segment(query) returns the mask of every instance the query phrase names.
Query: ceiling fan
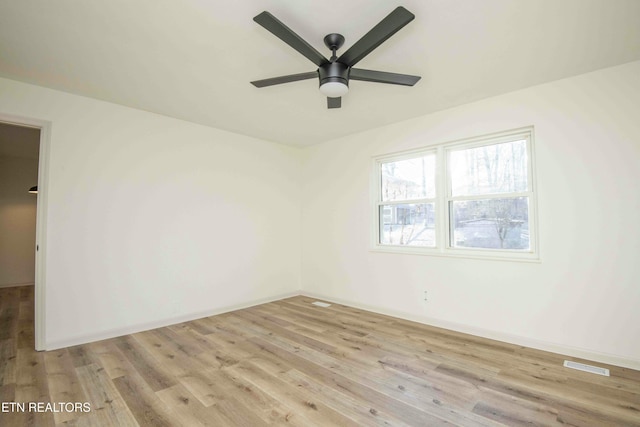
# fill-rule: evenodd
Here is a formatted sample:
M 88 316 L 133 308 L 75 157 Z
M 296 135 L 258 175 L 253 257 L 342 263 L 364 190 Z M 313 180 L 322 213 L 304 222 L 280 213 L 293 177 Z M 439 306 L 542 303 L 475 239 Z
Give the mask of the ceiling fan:
M 258 88 L 314 78 L 319 78 L 320 90 L 327 98 L 327 108 L 341 108 L 341 97 L 348 93 L 349 80 L 356 80 L 409 86 L 413 86 L 422 77 L 410 75 L 354 68 L 356 64 L 376 48 L 415 18 L 413 14 L 402 7 L 398 7 L 387 16 L 338 58 L 335 52 L 343 46 L 345 39 L 341 34 L 331 33 L 324 37 L 324 44 L 332 51 L 332 57 L 328 59 L 266 10 L 254 17 L 255 21 L 318 66 L 317 71 L 288 75 L 250 82 Z

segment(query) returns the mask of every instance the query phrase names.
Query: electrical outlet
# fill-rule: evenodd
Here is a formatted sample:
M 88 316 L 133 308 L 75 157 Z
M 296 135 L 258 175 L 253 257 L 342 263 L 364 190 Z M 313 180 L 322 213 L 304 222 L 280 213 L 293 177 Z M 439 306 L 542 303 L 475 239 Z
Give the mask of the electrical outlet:
M 428 297 L 427 290 L 424 290 L 423 295 L 423 300 L 425 303 L 428 302 Z

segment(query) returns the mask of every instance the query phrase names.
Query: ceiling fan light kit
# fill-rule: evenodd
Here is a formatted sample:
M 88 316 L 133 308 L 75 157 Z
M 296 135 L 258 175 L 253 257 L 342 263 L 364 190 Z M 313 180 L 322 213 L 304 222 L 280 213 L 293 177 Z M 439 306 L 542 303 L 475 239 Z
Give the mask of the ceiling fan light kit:
M 414 15 L 403 7 L 398 7 L 373 28 L 338 58 L 335 52 L 341 48 L 345 40 L 342 35 L 335 33 L 328 34 L 324 39 L 324 43 L 332 52 L 332 57 L 328 59 L 270 13 L 265 11 L 254 17 L 255 21 L 318 66 L 316 72 L 300 73 L 250 82 L 258 88 L 314 78 L 319 78 L 320 92 L 327 97 L 327 105 L 329 109 L 341 107 L 341 97 L 347 94 L 349 90 L 349 80 L 356 80 L 410 86 L 414 86 L 421 77 L 409 75 L 353 68 L 353 66 L 390 37 L 414 19 Z
M 318 70 L 320 82 L 320 92 L 329 97 L 340 97 L 347 94 L 349 89 L 348 84 L 348 73 L 349 71 L 347 66 L 338 62 L 333 62 L 322 65 Z
M 335 98 L 341 97 L 347 94 L 349 89 L 346 81 L 326 81 L 320 85 L 319 89 L 322 94 L 328 97 Z

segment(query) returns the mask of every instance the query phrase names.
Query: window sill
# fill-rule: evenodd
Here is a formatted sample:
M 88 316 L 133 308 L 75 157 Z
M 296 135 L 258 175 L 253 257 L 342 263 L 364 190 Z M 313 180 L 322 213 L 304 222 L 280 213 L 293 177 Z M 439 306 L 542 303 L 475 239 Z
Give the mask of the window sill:
M 494 250 L 479 250 L 469 249 L 465 250 L 457 249 L 451 249 L 412 247 L 402 246 L 376 245 L 369 248 L 369 252 L 430 256 L 449 258 L 470 259 L 482 260 L 533 263 L 542 263 L 539 254 L 531 252 L 517 252 Z

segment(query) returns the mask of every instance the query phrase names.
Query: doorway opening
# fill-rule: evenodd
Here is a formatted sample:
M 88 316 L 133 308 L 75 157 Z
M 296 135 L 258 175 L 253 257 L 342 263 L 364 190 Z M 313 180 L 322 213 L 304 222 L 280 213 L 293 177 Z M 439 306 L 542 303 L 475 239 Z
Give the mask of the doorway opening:
M 49 124 L 35 120 L 10 117 L 0 114 L 0 288 L 17 287 L 27 287 L 19 293 L 26 295 L 33 295 L 34 315 L 33 345 L 36 350 L 45 350 L 44 319 L 44 234 L 46 203 L 45 157 L 49 128 Z

